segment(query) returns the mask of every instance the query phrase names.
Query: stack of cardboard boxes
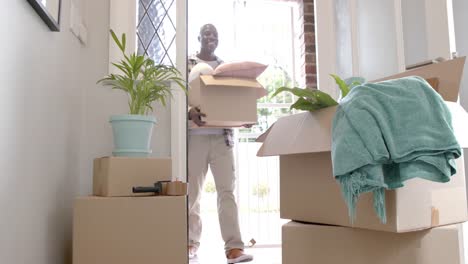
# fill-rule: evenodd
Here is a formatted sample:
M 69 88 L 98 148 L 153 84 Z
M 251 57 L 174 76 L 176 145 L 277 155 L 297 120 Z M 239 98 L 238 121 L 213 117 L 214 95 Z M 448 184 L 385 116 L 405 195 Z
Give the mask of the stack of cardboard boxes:
M 305 264 L 314 263 L 339 264 L 343 263 L 354 264 L 438 264 L 442 263 L 463 264 L 463 250 L 459 223 L 466 221 L 468 217 L 463 156 L 457 160 L 457 172 L 448 183 L 438 183 L 417 179 L 406 182 L 405 187 L 386 192 L 387 224 L 382 224 L 376 215 L 373 206 L 372 194 L 368 193 L 360 197 L 356 213 L 357 217 L 354 223 L 350 222 L 347 209 L 338 184 L 333 177 L 331 155 L 331 136 L 332 122 L 336 108 L 331 107 L 312 113 L 302 113 L 282 118 L 275 123 L 266 133 L 259 138 L 263 143 L 258 153 L 259 156 L 280 156 L 280 212 L 281 218 L 294 220 L 283 226 L 283 264 Z M 427 66 L 387 78 L 395 78 L 410 75 L 417 75 L 427 78 L 437 78 L 438 82 L 437 90 L 446 101 L 457 101 L 459 86 L 465 58 L 461 58 Z M 453 124 L 456 136 L 462 148 L 468 148 L 468 115 L 462 107 L 455 103 L 449 103 L 453 118 Z
M 171 164 L 171 158 L 145 158 L 103 157 L 94 160 L 93 196 L 76 198 L 75 203 L 73 229 L 73 264 L 99 264 L 108 263 L 117 264 L 140 263 L 187 263 L 187 229 L 186 196 L 179 190 L 167 192 L 176 196 L 156 195 L 149 193 L 133 193 L 133 187 L 150 187 L 161 181 L 172 181 Z
M 159 185 L 163 195 L 151 196 L 146 193 L 133 193 L 133 187 L 152 187 L 158 182 L 171 181 L 171 160 L 162 158 L 143 158 L 105 157 L 94 160 L 93 196 L 77 198 L 75 202 L 73 233 L 73 264 L 96 264 L 161 263 L 188 264 L 187 243 L 187 224 L 186 199 L 187 185 L 175 182 Z M 190 83 L 191 89 L 189 99 L 192 105 L 201 107 L 206 115 L 206 127 L 234 127 L 257 122 L 256 99 L 266 95 L 266 90 L 253 78 L 229 77 L 216 77 L 202 74 Z

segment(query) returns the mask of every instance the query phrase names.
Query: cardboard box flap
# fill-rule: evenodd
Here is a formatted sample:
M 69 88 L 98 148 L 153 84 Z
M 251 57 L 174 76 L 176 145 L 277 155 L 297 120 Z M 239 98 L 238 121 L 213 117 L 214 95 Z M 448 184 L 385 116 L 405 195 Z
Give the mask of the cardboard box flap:
M 209 75 L 200 75 L 200 79 L 205 86 L 210 86 L 229 87 L 252 88 L 256 89 L 257 93 L 257 99 L 267 95 L 266 89 L 255 79 L 242 78 L 226 77 L 216 77 Z
M 337 107 L 335 106 L 319 110 L 312 113 L 306 112 L 281 118 L 267 131 L 267 135 L 263 138 L 264 142 L 256 156 L 271 156 L 303 153 L 326 152 L 331 150 L 331 131 L 333 118 Z
M 377 82 L 392 79 L 400 78 L 408 76 L 419 76 L 426 79 L 430 79 L 437 78 L 438 82 L 438 88 L 436 89 L 446 101 L 457 102 L 459 93 L 461 79 L 464 67 L 466 57 L 461 57 L 455 59 L 433 64 L 431 64 L 414 69 L 409 70 L 404 72 L 379 79 L 370 82 Z
M 275 123 L 273 123 L 265 132 L 258 137 L 256 138 L 255 142 L 264 142 L 269 133 L 272 129 Z
M 326 108 L 312 113 L 306 112 L 280 118 L 280 119 L 256 140 L 263 143 L 256 156 L 270 156 L 307 153 L 324 152 L 331 151 L 331 135 L 333 118 L 337 108 L 336 106 Z M 468 148 L 468 114 L 459 104 L 452 102 L 445 102 L 451 112 L 454 133 L 459 143 L 462 148 Z
M 458 103 L 450 102 L 445 102 L 448 107 L 451 113 L 452 117 L 452 124 L 454 132 L 454 133 L 461 148 L 468 148 L 468 114 Z

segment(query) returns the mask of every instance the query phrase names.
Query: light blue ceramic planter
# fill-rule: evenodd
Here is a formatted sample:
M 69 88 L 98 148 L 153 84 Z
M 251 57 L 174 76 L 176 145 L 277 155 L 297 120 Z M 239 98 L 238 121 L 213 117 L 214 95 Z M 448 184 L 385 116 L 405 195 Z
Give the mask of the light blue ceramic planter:
M 113 154 L 114 156 L 137 157 L 147 157 L 152 151 L 150 147 L 153 126 L 156 122 L 156 118 L 154 116 L 146 115 L 115 115 L 110 117 L 110 121 L 113 131 L 114 147 Z

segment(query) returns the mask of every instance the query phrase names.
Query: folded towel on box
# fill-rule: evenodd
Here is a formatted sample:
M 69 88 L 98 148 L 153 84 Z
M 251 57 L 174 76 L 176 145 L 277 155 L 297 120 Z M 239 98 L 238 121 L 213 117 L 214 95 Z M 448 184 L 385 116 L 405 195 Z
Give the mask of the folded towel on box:
M 415 76 L 375 83 L 367 83 L 353 88 L 347 96 L 341 101 L 334 118 L 332 132 L 332 150 L 333 172 L 336 179 L 340 184 L 343 195 L 348 207 L 351 220 L 355 220 L 355 210 L 358 197 L 364 192 L 373 192 L 374 198 L 374 208 L 382 222 L 386 223 L 385 196 L 385 189 L 393 189 L 403 187 L 405 181 L 417 177 L 436 182 L 447 182 L 456 171 L 454 159 L 460 157 L 461 149 L 454 135 L 451 120 L 450 112 L 441 96 L 422 78 Z

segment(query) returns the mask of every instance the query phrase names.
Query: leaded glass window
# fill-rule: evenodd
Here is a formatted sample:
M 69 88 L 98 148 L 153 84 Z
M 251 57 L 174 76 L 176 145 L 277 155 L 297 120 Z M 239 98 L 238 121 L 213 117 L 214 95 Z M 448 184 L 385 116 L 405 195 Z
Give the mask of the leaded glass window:
M 175 66 L 176 50 L 176 45 L 175 41 L 176 35 L 176 5 L 175 0 L 139 0 L 138 13 L 137 35 L 138 41 L 138 54 L 144 54 L 148 56 L 158 63 Z

